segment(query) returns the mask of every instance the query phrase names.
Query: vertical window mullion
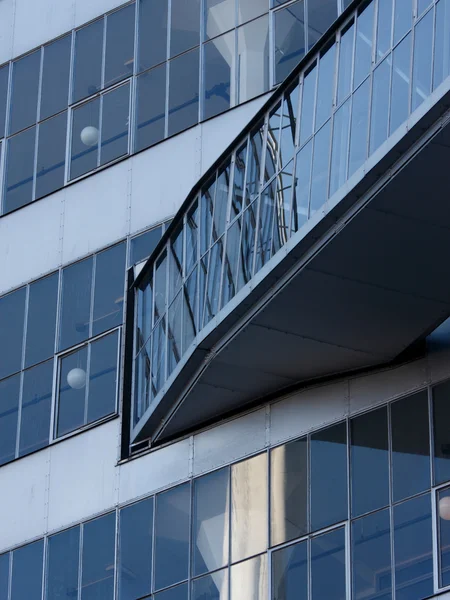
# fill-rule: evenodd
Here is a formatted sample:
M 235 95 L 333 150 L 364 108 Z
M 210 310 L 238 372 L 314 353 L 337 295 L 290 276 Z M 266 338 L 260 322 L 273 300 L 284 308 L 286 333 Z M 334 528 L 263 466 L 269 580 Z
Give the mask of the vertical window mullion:
M 16 435 L 15 454 L 15 458 L 19 457 L 20 443 L 20 430 L 22 410 L 23 391 L 24 371 L 21 371 L 20 376 L 19 394 L 18 405 L 17 421 L 16 428 Z
M 84 417 L 83 422 L 83 426 L 88 424 L 89 395 L 90 381 L 91 358 L 91 354 L 92 344 L 88 342 L 87 347 L 87 356 L 86 373 L 85 396 Z

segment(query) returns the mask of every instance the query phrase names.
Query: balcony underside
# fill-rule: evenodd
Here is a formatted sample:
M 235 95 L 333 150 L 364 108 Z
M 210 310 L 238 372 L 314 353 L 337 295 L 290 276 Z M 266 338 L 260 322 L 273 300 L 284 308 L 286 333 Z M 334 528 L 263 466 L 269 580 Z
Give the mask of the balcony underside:
M 250 290 L 244 289 L 232 300 L 225 316 L 220 313 L 210 324 L 202 342 L 167 385 L 165 394 L 135 438 L 162 441 L 300 382 L 391 362 L 450 315 L 450 278 L 447 264 L 450 254 L 450 126 L 436 125 L 436 120 L 446 109 L 443 101 L 393 147 L 364 178 L 295 244 L 287 244 L 286 251 L 274 266 L 274 259 L 264 267 Z M 434 128 L 426 140 L 418 138 L 425 128 Z M 395 162 L 406 153 L 410 157 L 401 165 Z

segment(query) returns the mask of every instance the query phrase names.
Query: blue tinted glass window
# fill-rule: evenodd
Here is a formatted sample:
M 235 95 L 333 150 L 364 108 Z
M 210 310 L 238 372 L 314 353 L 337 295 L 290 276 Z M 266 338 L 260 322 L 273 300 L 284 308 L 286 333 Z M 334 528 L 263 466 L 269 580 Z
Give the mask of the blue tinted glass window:
M 259 16 L 268 11 L 269 4 L 268 0 L 237 0 L 238 24 L 241 24 L 251 20 Z
M 311 529 L 316 530 L 348 518 L 347 477 L 347 440 L 346 423 L 342 423 L 311 435 Z M 329 499 L 332 494 L 334 502 L 330 505 Z
M 432 63 L 433 23 L 434 13 L 430 10 L 416 26 L 415 31 L 414 48 L 413 71 L 413 81 L 412 110 L 416 109 L 431 93 L 432 73 L 430 66 Z
M 71 151 L 70 178 L 73 179 L 82 175 L 94 169 L 98 166 L 98 160 L 100 117 L 100 100 L 98 97 L 94 100 L 86 103 L 75 109 L 72 114 L 72 136 Z
M 192 589 L 191 600 L 228 600 L 228 570 L 222 570 L 206 576 L 196 579 L 192 583 Z
M 275 23 L 275 82 L 279 83 L 284 80 L 291 71 L 299 62 L 305 54 L 306 43 L 305 38 L 304 11 L 304 2 L 302 0 L 274 13 Z
M 364 9 L 362 13 L 358 15 L 357 19 L 356 30 L 355 55 L 354 76 L 354 87 L 357 87 L 369 73 L 372 59 L 373 33 L 373 29 L 374 11 L 375 3 L 371 1 Z
M 430 5 L 431 1 L 432 0 L 417 0 L 418 4 L 418 15 L 421 15 L 424 10 Z
M 410 500 L 394 507 L 394 546 L 395 568 L 396 600 L 409 600 L 413 598 L 425 598 L 433 594 L 433 568 L 432 545 L 432 521 L 430 495 L 427 495 Z
M 308 600 L 308 574 L 307 551 L 307 542 L 302 542 L 275 552 L 272 556 L 272 590 L 273 598 L 280 600 Z
M 448 40 L 450 39 L 450 0 L 440 0 L 436 5 L 435 40 L 434 69 L 433 90 L 450 74 L 450 45 Z M 0 133 L 1 135 L 1 126 Z
M 267 581 L 268 577 L 267 566 L 267 553 L 243 562 L 233 565 L 230 570 L 230 600 L 240 600 L 244 598 L 247 600 L 267 600 L 268 596 L 267 591 Z
M 314 108 L 316 88 L 317 72 L 317 67 L 315 66 L 311 71 L 306 74 L 303 83 L 302 104 L 301 108 L 300 127 L 300 144 L 303 144 L 311 135 L 313 130 Z
M 340 43 L 339 52 L 338 80 L 337 91 L 337 103 L 339 104 L 349 93 L 351 89 L 351 80 L 353 61 L 353 52 L 355 28 L 354 24 L 353 24 L 343 32 Z
M 70 58 L 71 54 L 71 44 L 72 36 L 68 35 L 44 47 L 44 52 L 42 78 L 42 86 L 40 106 L 40 119 L 45 119 L 67 108 L 69 91 Z
M 194 538 L 193 561 L 193 574 L 197 575 L 215 570 L 227 564 L 228 560 L 229 498 L 229 468 L 225 468 L 204 477 L 194 480 L 194 523 L 193 534 Z
M 100 90 L 101 86 L 104 19 L 99 20 L 77 31 L 75 37 L 75 59 L 74 66 L 73 101 L 75 102 L 93 94 Z
M 266 15 L 238 28 L 237 64 L 239 65 L 237 98 L 239 103 L 246 101 L 269 90 L 269 25 L 268 16 Z
M 138 70 L 142 71 L 154 66 L 164 61 L 167 55 L 167 32 L 168 10 L 168 2 L 149 0 L 140 0 L 139 7 L 139 57 Z
M 9 65 L 4 65 L 0 70 L 0 138 L 4 137 L 5 133 L 6 116 L 7 96 L 8 89 L 9 71 Z
M 371 127 L 370 130 L 370 153 L 372 153 L 386 140 L 388 131 L 389 105 L 390 80 L 391 66 L 391 59 L 389 55 L 376 69 L 373 74 L 372 101 Z
M 102 98 L 102 126 L 100 156 L 100 164 L 103 165 L 128 153 L 128 138 L 130 91 L 129 85 L 124 85 L 106 94 Z
M 27 326 L 25 360 L 25 366 L 30 366 L 52 356 L 55 350 L 55 341 L 56 319 L 58 285 L 59 275 L 56 273 L 48 277 L 37 281 L 29 286 L 29 293 Z
M 345 530 L 342 528 L 312 539 L 310 548 L 311 554 L 311 600 L 344 600 L 346 596 L 345 567 L 346 562 L 345 545 Z
M 183 584 L 161 592 L 154 595 L 155 600 L 188 600 L 188 595 L 189 589 L 187 583 Z
M 395 0 L 394 13 L 394 45 L 411 29 L 413 16 L 414 0 Z
M 81 600 L 112 600 L 114 595 L 115 527 L 116 516 L 114 512 L 107 515 L 86 523 L 83 528 L 82 578 L 81 587 Z
M 357 417 L 351 420 L 351 464 L 352 514 L 356 516 L 387 505 L 389 501 L 388 448 L 387 411 L 385 407 Z
M 135 18 L 135 5 L 132 4 L 107 16 L 106 21 L 106 44 L 105 67 L 105 74 L 104 87 L 107 87 L 132 75 L 134 66 L 134 40 Z
M 7 553 L 0 556 L 0 597 L 7 599 L 8 597 L 9 575 L 9 569 L 10 555 L 11 554 Z
M 115 412 L 116 408 L 117 380 L 118 346 L 118 333 L 117 331 L 92 343 L 90 349 L 89 382 L 88 401 L 86 422 L 90 423 Z
M 351 99 L 348 99 L 335 113 L 333 125 L 333 139 L 331 165 L 330 186 L 330 196 L 342 186 L 347 181 L 347 168 L 349 145 L 350 113 L 350 107 Z
M 89 337 L 90 322 L 91 316 L 91 292 L 92 280 L 93 258 L 91 257 L 65 268 L 62 274 L 62 306 L 60 320 L 60 340 L 59 347 L 61 350 L 67 348 L 85 340 Z
M 147 258 L 151 255 L 162 235 L 162 227 L 159 226 L 131 239 L 130 246 L 131 255 L 130 258 L 130 263 L 135 264 Z
M 216 115 L 230 108 L 233 99 L 231 95 L 234 90 L 231 85 L 231 74 L 234 66 L 235 46 L 235 36 L 234 32 L 230 32 L 209 42 L 204 45 L 204 90 L 203 94 L 204 102 L 203 118 L 207 119 Z
M 12 293 L 0 298 L 0 330 L 5 340 L 8 339 L 8 344 L 3 344 L 0 351 L 0 379 L 21 369 L 25 310 L 26 288 L 22 288 Z
M 309 141 L 300 151 L 297 155 L 296 166 L 296 184 L 294 190 L 292 201 L 292 221 L 291 225 L 292 231 L 297 231 L 309 217 L 309 200 L 311 172 L 312 150 L 312 141 Z
M 357 600 L 390 600 L 392 596 L 391 553 L 390 519 L 388 510 L 384 510 L 359 519 L 353 522 L 351 531 L 352 541 L 352 575 L 353 597 Z
M 390 133 L 394 132 L 408 117 L 409 107 L 410 83 L 411 40 L 412 36 L 410 34 L 393 50 L 393 67 L 392 76 L 391 99 Z
M 20 389 L 20 374 L 0 381 L 0 465 L 12 460 L 15 458 L 16 450 L 16 440 L 18 413 Z
M 334 82 L 336 65 L 335 66 L 336 50 L 336 46 L 334 45 L 320 58 L 319 65 L 319 70 L 317 94 L 315 127 L 316 131 L 331 115 L 331 111 L 333 99 Z
M 120 518 L 119 577 L 119 596 L 121 600 L 133 600 L 145 596 L 151 592 L 151 563 L 153 540 L 153 497 L 120 510 Z
M 449 585 L 450 581 L 450 512 L 450 500 L 449 489 L 448 488 L 438 492 L 437 505 L 437 513 L 439 532 L 440 573 L 440 584 L 442 587 Z
M 235 0 L 204 0 L 205 20 L 205 39 L 210 39 L 219 35 L 231 29 L 235 26 Z
M 447 426 L 450 418 L 450 382 L 445 382 L 433 388 L 433 412 L 434 434 L 434 471 L 435 483 L 438 484 L 450 480 L 450 432 Z
M 315 136 L 314 141 L 313 163 L 312 172 L 310 206 L 310 216 L 321 208 L 326 201 L 328 196 L 328 181 L 330 153 L 330 140 L 331 126 L 329 120 Z
M 38 139 L 38 151 L 36 173 L 36 191 L 35 198 L 38 199 L 63 187 L 64 183 L 66 145 L 67 111 L 44 122 L 39 125 Z
M 199 89 L 199 50 L 195 49 L 184 54 L 177 58 L 172 60 L 169 65 L 169 103 L 168 126 L 168 134 L 173 135 L 197 123 L 198 119 Z
M 6 164 L 6 186 L 4 202 L 4 213 L 10 212 L 31 202 L 33 198 L 33 181 L 35 150 L 35 143 L 36 127 L 31 127 L 8 140 Z
M 53 378 L 53 361 L 50 360 L 24 372 L 21 408 L 20 439 L 19 454 L 21 456 L 47 446 L 49 442 L 51 402 L 52 398 Z
M 171 29 L 170 40 L 170 58 L 192 48 L 200 43 L 200 0 L 172 0 L 171 5 L 171 21 L 170 25 Z
M 121 324 L 123 320 L 124 286 L 125 273 L 126 243 L 121 243 L 96 255 L 95 270 L 95 281 L 92 335 L 97 335 Z
M 163 139 L 165 134 L 165 122 L 166 76 L 167 66 L 164 64 L 148 72 L 141 75 L 137 78 L 137 84 L 136 135 L 136 152 L 150 146 Z
M 308 48 L 310 49 L 328 29 L 337 18 L 337 4 L 336 0 L 323 0 L 320 2 L 313 1 L 308 2 Z
M 84 425 L 86 421 L 85 413 L 86 411 L 86 392 L 87 372 L 88 356 L 87 345 L 80 349 L 66 356 L 61 361 L 59 387 L 59 397 L 57 423 L 57 437 L 66 434 Z
M 12 80 L 11 109 L 9 133 L 12 134 L 35 123 L 37 119 L 37 111 L 38 91 L 40 70 L 41 52 L 38 50 L 13 63 Z
M 281 126 L 280 147 L 279 158 L 281 167 L 284 167 L 290 161 L 294 154 L 296 137 L 296 129 L 298 114 L 299 92 L 298 85 L 285 94 L 284 101 L 282 107 L 282 119 Z
M 386 52 L 391 48 L 391 28 L 393 8 L 393 0 L 379 0 L 378 5 L 377 41 L 376 54 L 376 61 L 383 57 Z
M 368 78 L 354 93 L 352 101 L 351 130 L 349 158 L 349 177 L 363 164 L 367 157 L 368 143 L 369 103 L 370 82 Z
M 47 591 L 46 600 L 72 600 L 78 597 L 79 550 L 80 538 L 80 527 L 74 527 L 48 538 L 47 559 Z
M 41 600 L 42 594 L 43 551 L 44 547 L 43 539 L 39 541 L 22 547 L 13 552 L 13 559 L 11 589 L 11 600 L 22 600 L 25 598 L 28 600 Z
M 156 497 L 155 546 L 155 589 L 160 589 L 186 579 L 188 575 L 189 549 L 190 495 L 190 484 L 185 484 L 160 494 Z

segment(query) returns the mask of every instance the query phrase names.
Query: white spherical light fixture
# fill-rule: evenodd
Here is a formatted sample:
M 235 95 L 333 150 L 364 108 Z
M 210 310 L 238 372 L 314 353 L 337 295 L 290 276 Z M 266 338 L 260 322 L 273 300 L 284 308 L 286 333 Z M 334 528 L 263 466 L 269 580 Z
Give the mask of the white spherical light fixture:
M 90 147 L 97 145 L 99 137 L 99 131 L 96 127 L 92 126 L 87 126 L 82 129 L 80 136 L 82 143 L 87 146 Z
M 73 368 L 68 372 L 67 377 L 67 382 L 72 389 L 76 389 L 78 390 L 84 388 L 86 384 L 86 373 L 83 369 L 79 368 Z
M 438 509 L 439 515 L 443 520 L 450 521 L 450 496 L 441 497 L 438 503 Z

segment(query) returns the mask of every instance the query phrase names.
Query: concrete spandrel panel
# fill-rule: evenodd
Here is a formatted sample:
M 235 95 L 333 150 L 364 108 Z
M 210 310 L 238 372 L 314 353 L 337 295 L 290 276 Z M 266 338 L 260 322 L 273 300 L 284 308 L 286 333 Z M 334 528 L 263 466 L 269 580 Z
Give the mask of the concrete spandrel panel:
M 270 96 L 270 93 L 265 95 L 234 109 L 202 124 L 201 136 L 201 173 L 204 174 L 208 168 L 212 165 L 233 141 L 236 137 L 248 123 L 267 100 Z
M 70 524 L 79 522 L 96 514 L 114 507 L 117 501 L 117 480 L 118 470 L 116 466 L 120 420 L 116 419 L 107 423 L 70 438 L 59 444 L 52 446 L 50 450 L 50 476 L 48 506 L 48 527 L 49 531 L 69 526 Z
M 350 400 L 350 414 L 356 413 L 386 402 L 390 400 L 416 391 L 425 387 L 427 383 L 426 363 L 423 359 L 394 368 L 383 370 L 377 373 L 367 375 L 359 377 L 351 378 L 349 382 Z
M 128 232 L 128 189 L 129 165 L 127 160 L 69 186 L 66 190 L 63 221 L 63 231 L 62 262 L 66 263 L 106 246 L 126 236 Z
M 38 0 L 34 1 L 26 0 L 15 0 L 14 36 L 13 53 L 13 57 L 18 56 L 71 30 L 74 26 L 74 0 Z
M 196 152 L 197 137 L 200 133 L 200 126 L 197 126 L 136 155 L 132 159 L 131 218 L 131 233 L 141 230 L 145 227 L 172 216 L 179 208 L 200 176 L 199 165 L 199 158 Z
M 57 268 L 60 263 L 60 231 L 61 197 L 65 191 L 61 191 L 37 202 L 29 205 L 15 212 L 0 219 L 0 255 L 2 259 L 0 263 L 0 294 L 49 272 Z
M 5 549 L 22 544 L 30 540 L 43 535 L 46 530 L 46 506 L 49 462 L 49 449 L 46 449 L 1 467 L 0 472 L 0 512 L 2 519 L 0 530 L 0 553 Z
M 107 12 L 125 4 L 124 0 L 73 0 L 74 4 L 75 22 L 74 26 L 77 27 L 86 23 Z
M 271 405 L 270 436 L 270 441 L 272 445 L 300 436 L 308 432 L 338 421 L 346 417 L 348 413 L 348 385 L 346 381 L 305 390 Z
M 266 409 L 263 408 L 202 432 L 194 436 L 194 476 L 203 473 L 240 459 L 264 449 L 266 440 Z
M 0 0 L 0 64 L 10 60 L 13 56 L 14 10 L 14 0 Z
M 128 462 L 120 466 L 119 483 L 119 502 L 124 503 L 143 496 L 149 495 L 156 491 L 176 484 L 187 479 L 189 475 L 189 462 L 190 440 L 186 439 L 175 443 Z

